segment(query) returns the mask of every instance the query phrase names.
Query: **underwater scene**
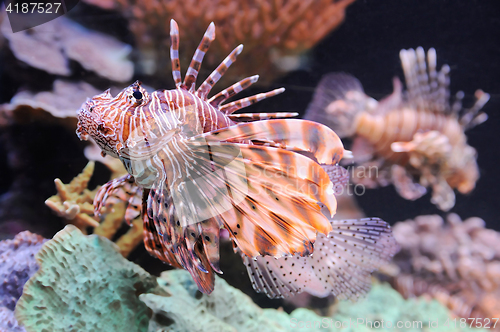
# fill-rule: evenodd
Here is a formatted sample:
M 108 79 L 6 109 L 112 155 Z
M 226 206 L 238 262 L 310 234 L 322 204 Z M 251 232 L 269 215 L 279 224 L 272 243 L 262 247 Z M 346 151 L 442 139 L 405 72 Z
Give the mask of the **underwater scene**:
M 495 0 L 415 0 L 387 1 L 361 0 L 61 0 L 36 2 L 0 0 L 0 332 L 165 331 L 500 331 L 500 135 L 500 3 Z

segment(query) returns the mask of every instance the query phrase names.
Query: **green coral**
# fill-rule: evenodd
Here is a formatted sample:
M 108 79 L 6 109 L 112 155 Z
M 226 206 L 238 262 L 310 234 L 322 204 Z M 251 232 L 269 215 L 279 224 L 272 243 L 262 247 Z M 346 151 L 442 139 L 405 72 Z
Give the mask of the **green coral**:
M 143 302 L 138 299 L 137 294 L 154 290 L 157 285 L 155 278 L 138 266 L 122 257 L 115 244 L 104 238 L 96 235 L 85 236 L 74 225 L 68 225 L 43 246 L 36 256 L 40 269 L 25 285 L 22 296 L 16 305 L 16 318 L 29 331 L 76 331 L 147 331 L 150 311 Z
M 345 331 L 392 331 L 396 330 L 415 331 L 461 331 L 468 330 L 443 325 L 450 316 L 448 310 L 437 302 L 423 299 L 404 300 L 400 294 L 387 285 L 376 284 L 366 298 L 355 303 L 339 302 L 335 315 L 331 317 L 322 317 L 307 309 L 298 309 L 289 314 L 275 309 L 260 309 L 246 294 L 228 285 L 222 278 L 217 278 L 214 292 L 209 296 L 199 292 L 189 273 L 183 270 L 166 271 L 158 278 L 153 277 L 136 265 L 123 258 L 119 253 L 116 245 L 104 238 L 96 235 L 85 236 L 76 227 L 69 225 L 43 246 L 36 257 L 41 269 L 26 283 L 23 294 L 16 307 L 16 316 L 28 331 L 90 331 L 167 331 L 171 332 L 218 331 Z M 422 322 L 422 326 L 417 328 L 388 328 L 389 321 L 395 324 L 399 321 L 405 323 Z M 428 321 L 439 322 L 438 326 L 429 326 Z M 372 321 L 375 327 L 371 329 L 365 321 Z M 343 321 L 345 329 L 338 328 Z M 377 328 L 384 321 L 384 328 Z M 363 325 L 357 319 L 364 319 Z

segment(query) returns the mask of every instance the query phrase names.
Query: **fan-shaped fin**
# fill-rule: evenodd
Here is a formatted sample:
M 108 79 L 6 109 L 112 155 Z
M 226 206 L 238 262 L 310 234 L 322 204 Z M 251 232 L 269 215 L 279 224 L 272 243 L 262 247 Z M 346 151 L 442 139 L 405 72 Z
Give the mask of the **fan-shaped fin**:
M 276 119 L 274 120 L 267 120 L 250 123 L 243 123 L 207 133 L 192 137 L 190 140 L 203 142 L 208 141 L 218 141 L 239 142 L 249 140 L 258 140 L 273 141 L 280 145 L 285 149 L 311 152 L 320 164 L 335 164 L 339 162 L 344 153 L 343 145 L 339 137 L 329 128 L 321 124 L 311 121 L 296 119 Z
M 253 259 L 241 254 L 254 288 L 258 292 L 263 292 L 271 298 L 277 298 L 288 297 L 304 291 L 320 297 L 325 297 L 332 293 L 340 299 L 355 299 L 367 292 L 371 284 L 370 273 L 388 261 L 398 251 L 398 246 L 390 230 L 390 226 L 378 218 L 355 220 L 331 220 L 333 230 L 327 236 L 319 234 L 314 246 L 314 253 L 308 257 L 293 256 L 276 258 L 272 257 L 259 257 Z

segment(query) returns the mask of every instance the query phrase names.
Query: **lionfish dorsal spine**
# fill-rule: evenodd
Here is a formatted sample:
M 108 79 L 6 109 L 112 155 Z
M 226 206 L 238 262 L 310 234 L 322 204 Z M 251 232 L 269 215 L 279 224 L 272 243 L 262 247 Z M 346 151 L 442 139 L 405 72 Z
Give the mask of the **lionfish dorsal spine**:
M 215 38 L 215 26 L 212 21 L 207 29 L 203 37 L 194 54 L 186 74 L 183 85 L 189 92 L 194 92 L 195 87 L 196 79 L 204 57 L 211 43 Z
M 212 106 L 217 107 L 225 101 L 235 95 L 249 87 L 253 84 L 258 81 L 260 75 L 253 75 L 255 76 L 248 77 L 236 83 L 220 92 L 212 97 L 208 101 Z
M 283 93 L 286 90 L 283 88 L 280 88 L 273 90 L 266 93 L 262 93 L 235 101 L 220 107 L 220 111 L 226 114 L 226 115 L 230 115 L 234 112 L 238 110 L 249 106 L 255 103 L 270 97 Z
M 243 45 L 239 44 L 221 63 L 209 76 L 200 86 L 196 92 L 196 93 L 201 99 L 205 100 L 213 87 L 220 79 L 224 75 L 227 70 L 236 60 L 237 56 L 241 53 L 243 49 Z
M 182 83 L 181 71 L 179 55 L 179 30 L 177 22 L 172 18 L 170 26 L 170 34 L 171 42 L 170 53 L 172 68 L 172 73 L 175 84 L 178 87 L 180 87 Z

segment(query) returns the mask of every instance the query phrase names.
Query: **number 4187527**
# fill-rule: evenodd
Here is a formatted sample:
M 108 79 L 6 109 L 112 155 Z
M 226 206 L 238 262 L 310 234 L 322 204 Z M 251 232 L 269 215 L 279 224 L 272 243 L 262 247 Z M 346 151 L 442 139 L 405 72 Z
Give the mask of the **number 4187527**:
M 17 3 L 13 5 L 10 2 L 6 9 L 7 12 L 10 13 L 14 12 L 15 13 L 37 13 L 44 14 L 42 13 L 48 14 L 57 13 L 62 3 L 20 3 L 22 4 Z

